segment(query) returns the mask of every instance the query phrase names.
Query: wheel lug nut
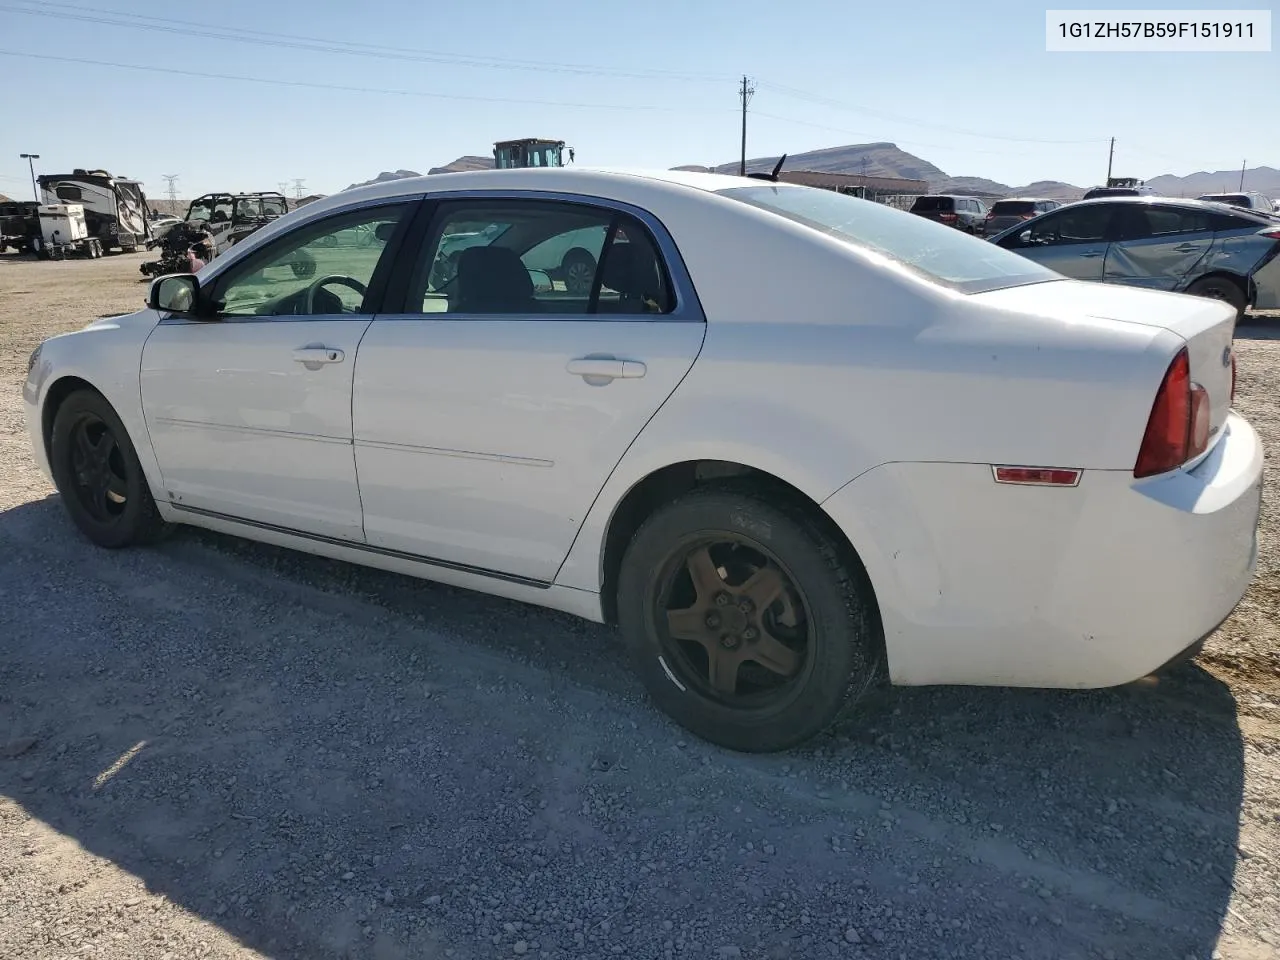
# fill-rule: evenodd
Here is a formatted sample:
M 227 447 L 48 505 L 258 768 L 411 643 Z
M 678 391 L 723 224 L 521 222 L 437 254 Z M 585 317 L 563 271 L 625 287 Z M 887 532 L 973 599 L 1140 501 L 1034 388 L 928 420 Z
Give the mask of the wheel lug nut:
M 721 645 L 727 649 L 731 650 L 737 648 L 740 642 L 738 637 L 730 634 L 726 634 L 721 637 Z
M 714 601 L 717 606 L 728 606 L 731 602 L 731 597 L 726 592 L 721 592 L 716 595 Z
M 743 598 L 739 600 L 737 605 L 739 610 L 743 613 L 748 615 L 754 611 L 754 603 L 748 598 Z
M 758 637 L 758 631 L 753 627 L 747 627 L 743 632 L 742 636 L 745 641 L 755 641 Z
M 713 612 L 706 615 L 705 622 L 707 627 L 713 629 L 718 628 L 721 622 L 720 614 Z

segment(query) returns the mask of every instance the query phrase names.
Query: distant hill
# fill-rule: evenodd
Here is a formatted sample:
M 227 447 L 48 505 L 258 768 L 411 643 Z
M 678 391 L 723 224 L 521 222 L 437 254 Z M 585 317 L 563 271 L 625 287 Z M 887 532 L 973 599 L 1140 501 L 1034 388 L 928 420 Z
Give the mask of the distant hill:
M 384 171 L 373 178 L 373 179 L 349 185 L 346 189 L 352 189 L 372 184 L 392 181 L 400 179 L 422 176 L 421 174 L 410 170 L 402 169 L 392 172 Z
M 490 169 L 494 168 L 494 161 L 492 157 L 468 156 L 463 156 L 443 166 L 430 168 L 428 174 L 435 174 Z
M 1180 177 L 1164 175 L 1148 179 L 1146 184 L 1164 195 L 1172 196 L 1196 196 L 1208 193 L 1233 192 L 1238 190 L 1240 182 L 1240 169 L 1210 172 L 1203 171 Z M 1246 190 L 1259 192 L 1271 198 L 1280 198 L 1280 170 L 1266 165 L 1245 170 L 1244 185 Z
M 1092 184 L 1083 187 L 1059 181 L 1045 180 L 1015 187 L 978 176 L 951 176 L 930 162 L 905 151 L 892 142 L 877 142 L 819 149 L 788 155 L 786 169 L 926 180 L 932 192 L 974 193 L 1004 196 L 1044 197 L 1062 200 L 1079 199 Z M 1147 179 L 1148 185 L 1167 196 L 1194 196 L 1205 193 L 1236 190 L 1240 179 L 1240 170 L 1200 172 L 1181 177 L 1162 175 Z M 1280 199 L 1280 170 L 1263 166 L 1245 170 L 1245 188 Z M 491 157 L 463 156 L 447 164 L 429 169 L 429 174 L 488 169 L 494 165 Z M 679 166 L 671 169 L 703 172 L 737 173 L 737 161 L 711 167 L 693 164 Z M 420 175 L 411 169 L 383 173 L 372 179 L 351 187 Z M 771 170 L 778 158 L 774 156 L 748 160 L 748 170 L 753 173 Z M 1123 170 L 1118 175 L 1135 175 L 1142 172 Z

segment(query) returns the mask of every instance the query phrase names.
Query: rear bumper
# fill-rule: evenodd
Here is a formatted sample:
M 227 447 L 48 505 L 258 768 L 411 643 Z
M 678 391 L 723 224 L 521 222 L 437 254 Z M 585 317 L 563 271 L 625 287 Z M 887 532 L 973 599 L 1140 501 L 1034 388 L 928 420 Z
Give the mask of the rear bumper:
M 859 477 L 823 504 L 863 556 L 881 607 L 891 678 L 897 684 L 969 684 L 1054 687 L 1103 687 L 1130 682 L 1174 660 L 1213 631 L 1230 614 L 1246 590 L 1256 565 L 1263 459 L 1259 437 L 1245 420 L 1232 413 L 1214 450 L 1192 470 L 1136 482 L 1129 471 L 1086 471 L 1076 489 L 1053 489 L 995 484 L 989 466 L 968 464 L 887 464 Z

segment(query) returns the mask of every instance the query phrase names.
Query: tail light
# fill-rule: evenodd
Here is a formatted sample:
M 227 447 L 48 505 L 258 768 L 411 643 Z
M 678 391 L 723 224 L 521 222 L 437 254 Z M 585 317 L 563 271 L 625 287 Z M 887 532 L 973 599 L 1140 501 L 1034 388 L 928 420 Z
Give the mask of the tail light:
M 953 212 L 951 213 L 944 213 L 946 212 L 940 214 L 940 220 L 943 222 L 952 222 L 956 220 L 957 214 Z
M 1280 229 L 1276 229 L 1274 230 L 1269 230 L 1261 233 L 1261 236 L 1271 239 L 1280 240 Z
M 1188 351 L 1184 346 L 1171 362 L 1156 395 L 1133 472 L 1135 477 L 1140 478 L 1167 472 L 1197 456 L 1207 448 L 1210 424 L 1210 405 L 1207 390 L 1191 381 Z
M 1023 220 L 1029 220 L 1035 218 L 1036 214 L 1032 213 L 1021 214 L 1020 219 Z

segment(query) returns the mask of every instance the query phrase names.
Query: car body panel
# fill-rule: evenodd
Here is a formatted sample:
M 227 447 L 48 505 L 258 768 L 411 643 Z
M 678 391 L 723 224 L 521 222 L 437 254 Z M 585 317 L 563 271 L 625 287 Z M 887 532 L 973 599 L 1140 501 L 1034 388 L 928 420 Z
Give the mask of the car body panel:
M 1263 454 L 1255 431 L 1234 413 L 1213 453 L 1192 470 L 1136 482 L 1129 471 L 1088 471 L 1075 489 L 1054 489 L 993 484 L 990 467 L 977 464 L 893 463 L 859 477 L 822 505 L 831 517 L 856 540 L 879 599 L 891 680 L 898 684 L 991 684 L 1050 687 L 1102 687 L 1128 682 L 1159 668 L 1223 621 L 1246 590 L 1256 564 Z
M 361 342 L 353 402 L 356 456 L 366 535 L 371 544 L 546 582 L 553 580 L 592 502 L 623 453 L 689 370 L 702 344 L 704 323 L 621 321 L 602 317 L 502 319 L 427 316 L 379 317 Z M 597 383 L 566 370 L 575 358 L 604 355 L 643 365 L 643 376 Z
M 372 318 L 341 315 L 246 320 L 237 318 L 205 323 L 167 319 L 158 324 L 145 344 L 140 367 L 141 392 L 151 444 L 162 467 L 164 493 L 176 505 L 348 540 L 362 541 L 362 515 L 352 450 L 352 381 L 357 348 Z M 343 353 L 339 362 L 305 364 L 295 359 L 295 350 L 319 344 Z
M 627 380 L 586 391 L 558 372 L 565 353 L 588 348 L 560 317 L 478 341 L 477 332 L 388 316 L 384 343 L 376 335 L 382 316 L 343 321 L 366 334 L 355 349 L 353 391 L 369 384 L 351 422 L 350 456 L 360 435 L 394 451 L 390 427 L 425 449 L 440 435 L 449 451 L 557 460 L 582 456 L 592 471 L 571 498 L 544 486 L 524 500 L 504 501 L 536 467 L 493 460 L 436 470 L 437 452 L 414 453 L 412 466 L 371 461 L 370 472 L 398 497 L 394 517 L 408 515 L 414 490 L 399 472 L 421 471 L 421 493 L 481 525 L 472 560 L 515 544 L 524 575 L 506 576 L 468 566 L 463 553 L 423 558 L 420 543 L 345 541 L 341 525 L 298 531 L 286 523 L 188 510 L 159 495 L 161 516 L 602 619 L 608 527 L 628 493 L 656 471 L 690 461 L 725 461 L 767 472 L 789 484 L 835 522 L 867 567 L 885 629 L 891 675 L 899 683 L 998 683 L 1074 687 L 1126 682 L 1162 663 L 1216 625 L 1242 594 L 1252 569 L 1262 460 L 1256 433 L 1227 409 L 1233 312 L 1219 301 L 1053 278 L 964 295 L 886 256 L 710 191 L 740 187 L 742 179 L 674 172 L 645 175 L 556 169 L 447 174 L 362 188 L 318 201 L 267 225 L 198 274 L 202 285 L 287 230 L 359 203 L 515 190 L 597 197 L 643 209 L 670 233 L 678 266 L 692 278 L 705 323 L 647 323 L 645 335 L 622 331 L 604 347 L 654 365 L 656 389 L 633 408 L 611 397 Z M 154 491 L 166 490 L 142 413 L 139 371 L 157 316 L 149 310 L 45 342 L 24 388 L 29 429 L 42 461 L 42 406 L 58 378 L 74 374 L 100 389 L 126 422 Z M 1186 346 L 1193 376 L 1210 394 L 1213 435 L 1205 454 L 1165 474 L 1135 482 L 1132 468 L 1159 384 L 1173 356 Z M 220 404 L 209 421 L 341 440 L 341 414 L 331 393 L 268 396 L 273 361 L 257 350 L 251 363 L 228 347 L 209 368 L 252 373 L 243 397 L 210 400 L 207 385 L 192 386 L 193 406 Z M 1074 487 L 1040 488 L 995 482 L 992 467 L 1001 463 L 1082 470 Z M 564 538 L 592 487 L 599 485 L 552 584 L 541 581 L 556 551 L 529 550 L 519 541 Z M 167 408 L 182 413 L 176 358 L 154 367 L 169 378 Z M 507 513 L 501 520 L 464 501 L 475 491 Z M 978 258 L 992 253 L 986 241 L 960 236 Z M 217 443 L 200 453 L 218 470 Z

